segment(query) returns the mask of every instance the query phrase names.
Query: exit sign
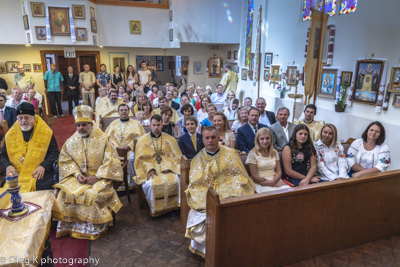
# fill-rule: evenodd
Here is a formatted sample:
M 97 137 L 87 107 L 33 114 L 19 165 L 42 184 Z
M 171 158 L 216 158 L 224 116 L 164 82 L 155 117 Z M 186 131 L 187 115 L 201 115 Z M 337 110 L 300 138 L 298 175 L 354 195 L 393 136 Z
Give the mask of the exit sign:
M 75 47 L 64 47 L 64 57 L 67 58 L 76 58 Z

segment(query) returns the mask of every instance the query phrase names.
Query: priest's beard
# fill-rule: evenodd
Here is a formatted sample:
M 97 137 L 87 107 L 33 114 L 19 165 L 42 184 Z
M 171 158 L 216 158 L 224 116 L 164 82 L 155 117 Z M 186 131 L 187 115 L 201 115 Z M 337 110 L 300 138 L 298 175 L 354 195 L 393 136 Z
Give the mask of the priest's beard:
M 33 127 L 33 125 L 20 125 L 21 130 L 24 131 L 30 131 Z
M 117 100 L 110 100 L 110 103 L 114 105 L 117 104 Z
M 80 132 L 78 131 L 79 136 L 83 138 L 88 137 L 92 129 L 91 127 L 88 131 L 82 132 L 84 131 Z

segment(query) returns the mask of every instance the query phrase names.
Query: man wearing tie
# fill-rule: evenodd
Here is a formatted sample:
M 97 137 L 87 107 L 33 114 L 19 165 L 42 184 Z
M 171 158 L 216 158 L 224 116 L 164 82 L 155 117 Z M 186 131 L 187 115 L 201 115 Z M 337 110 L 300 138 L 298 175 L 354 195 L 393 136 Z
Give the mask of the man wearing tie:
M 262 128 L 267 127 L 269 126 L 259 123 L 260 112 L 257 108 L 251 107 L 249 113 L 248 123 L 244 125 L 237 130 L 237 147 L 239 151 L 243 151 L 247 153 L 249 153 L 250 150 L 254 148 L 255 144 L 254 142 L 257 131 Z M 274 140 L 276 138 L 273 136 Z
M 6 100 L 7 100 L 5 96 L 4 95 L 0 95 L 0 122 L 4 120 L 6 120 L 9 128 L 13 125 L 17 118 L 16 111 L 14 108 L 8 107 L 5 106 Z
M 185 125 L 186 130 L 187 129 L 188 133 L 185 134 L 179 138 L 178 144 L 180 149 L 182 153 L 182 155 L 184 155 L 189 159 L 193 159 L 197 154 L 200 151 L 204 148 L 203 140 L 203 136 L 200 134 L 196 133 L 198 122 L 195 116 L 190 116 L 186 118 Z
M 70 66 L 68 68 L 68 72 L 69 73 L 64 76 L 64 82 L 65 93 L 68 99 L 69 115 L 72 115 L 72 109 L 73 111 L 72 102 L 73 100 L 75 104 L 75 107 L 79 105 L 79 97 L 80 93 L 79 88 L 79 76 L 75 74 L 73 74 L 73 68 L 74 67 Z

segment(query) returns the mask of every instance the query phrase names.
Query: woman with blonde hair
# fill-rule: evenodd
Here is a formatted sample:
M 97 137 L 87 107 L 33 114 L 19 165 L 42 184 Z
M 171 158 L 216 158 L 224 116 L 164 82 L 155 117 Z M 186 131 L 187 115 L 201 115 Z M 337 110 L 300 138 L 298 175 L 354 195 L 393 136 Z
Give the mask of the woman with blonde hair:
M 197 99 L 194 95 L 194 87 L 189 87 L 187 88 L 187 92 L 189 99 L 190 103 L 194 106 L 196 105 Z
M 235 148 L 235 136 L 230 127 L 229 124 L 227 117 L 225 116 L 223 112 L 216 112 L 213 117 L 213 126 L 215 126 L 216 127 L 218 131 L 218 135 L 220 143 L 221 144 L 231 148 Z
M 143 111 L 143 104 L 146 99 L 147 101 L 147 99 L 146 95 L 142 92 L 137 95 L 135 100 L 137 101 L 135 106 L 134 107 L 134 114 L 135 114 L 139 111 Z
M 337 131 L 336 127 L 332 124 L 325 124 L 322 128 L 320 134 L 320 138 L 314 145 L 316 152 L 318 169 L 317 174 L 321 177 L 321 181 L 331 181 L 339 179 L 349 178 L 348 173 L 348 165 L 345 156 L 343 147 L 337 140 Z
M 278 190 L 283 189 L 287 189 L 292 188 L 281 179 L 282 173 L 280 161 L 278 153 L 273 146 L 273 139 L 272 134 L 268 128 L 261 128 L 257 133 L 255 137 L 255 146 L 249 153 L 247 158 L 246 163 L 249 167 L 250 173 L 253 180 L 255 184 L 255 189 L 256 193 L 260 193 Z
M 146 120 L 150 120 L 153 115 L 153 110 L 151 102 L 149 100 L 145 100 L 142 105 L 142 109 L 144 113 L 144 119 Z
M 249 111 L 247 108 L 248 107 L 242 107 L 238 110 L 237 114 L 237 118 L 234 122 L 232 126 L 232 130 L 235 132 L 242 126 L 248 123 L 248 119 Z

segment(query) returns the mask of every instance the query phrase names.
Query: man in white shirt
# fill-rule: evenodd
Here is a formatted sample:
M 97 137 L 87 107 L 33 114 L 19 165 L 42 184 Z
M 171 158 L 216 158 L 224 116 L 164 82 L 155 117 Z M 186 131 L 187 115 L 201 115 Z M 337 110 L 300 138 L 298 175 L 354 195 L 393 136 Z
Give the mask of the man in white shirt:
M 261 97 L 257 99 L 256 104 L 256 108 L 260 111 L 260 115 L 259 122 L 268 126 L 268 127 L 275 123 L 276 121 L 275 117 L 276 117 L 274 112 L 267 111 L 265 110 L 266 104 L 266 102 L 264 98 Z
M 249 111 L 252 105 L 252 99 L 250 97 L 246 97 L 244 101 L 244 107 L 246 107 Z
M 15 88 L 13 92 L 13 99 L 9 99 L 6 103 L 6 106 L 16 109 L 17 109 L 18 106 L 24 102 L 28 102 L 26 100 L 22 99 L 23 95 L 23 93 L 21 89 L 19 88 Z
M 142 61 L 141 64 L 141 68 L 138 72 L 139 80 L 139 86 L 143 86 L 144 90 L 144 93 L 148 94 L 147 93 L 149 90 L 148 84 L 150 83 L 151 79 L 151 71 L 148 69 L 147 68 L 145 61 Z
M 217 92 L 212 94 L 211 96 L 211 100 L 213 104 L 224 104 L 226 98 L 226 94 L 222 91 L 224 91 L 223 85 L 222 84 L 218 84 L 217 87 Z
M 287 121 L 290 115 L 290 112 L 288 108 L 284 107 L 283 107 L 278 110 L 278 114 L 277 117 L 278 121 L 268 128 L 274 133 L 275 137 L 273 141 L 274 148 L 278 150 L 283 150 L 284 146 L 288 143 L 296 125 Z

